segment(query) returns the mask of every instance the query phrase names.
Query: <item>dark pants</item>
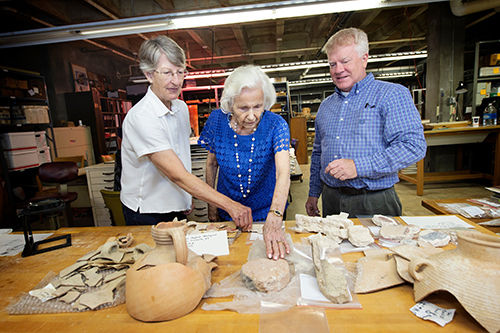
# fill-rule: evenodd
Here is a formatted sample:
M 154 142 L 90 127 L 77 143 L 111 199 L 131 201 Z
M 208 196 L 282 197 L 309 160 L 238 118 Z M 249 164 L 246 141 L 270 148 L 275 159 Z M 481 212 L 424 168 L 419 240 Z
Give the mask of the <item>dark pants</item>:
M 396 192 L 394 186 L 385 190 L 373 191 L 368 191 L 362 194 L 353 194 L 343 193 L 337 188 L 331 188 L 323 183 L 322 198 L 322 213 L 323 217 L 330 215 L 336 215 L 342 212 L 349 213 L 349 218 L 356 218 L 356 216 L 367 215 L 371 216 L 375 214 L 379 214 L 389 216 L 402 216 L 402 205 Z
M 173 221 L 176 216 L 178 220 L 186 219 L 186 215 L 182 214 L 181 212 L 159 213 L 140 213 L 139 210 L 135 212 L 122 204 L 124 217 L 127 225 L 129 226 L 134 225 L 155 225 L 161 222 L 168 222 Z

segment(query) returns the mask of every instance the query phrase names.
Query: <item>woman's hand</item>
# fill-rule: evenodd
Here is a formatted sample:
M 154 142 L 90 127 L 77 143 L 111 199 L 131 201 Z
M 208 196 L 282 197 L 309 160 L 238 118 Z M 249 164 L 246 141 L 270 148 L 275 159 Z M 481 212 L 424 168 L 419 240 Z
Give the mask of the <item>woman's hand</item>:
M 288 254 L 290 253 L 290 247 L 285 238 L 285 234 L 284 229 L 282 229 L 283 222 L 281 218 L 272 213 L 269 213 L 266 220 L 263 230 L 264 241 L 266 245 L 266 252 L 269 259 L 273 258 L 275 260 L 285 257 L 285 253 Z
M 218 214 L 218 210 L 216 206 L 208 204 L 208 215 L 209 221 L 214 222 L 220 222 L 220 219 Z

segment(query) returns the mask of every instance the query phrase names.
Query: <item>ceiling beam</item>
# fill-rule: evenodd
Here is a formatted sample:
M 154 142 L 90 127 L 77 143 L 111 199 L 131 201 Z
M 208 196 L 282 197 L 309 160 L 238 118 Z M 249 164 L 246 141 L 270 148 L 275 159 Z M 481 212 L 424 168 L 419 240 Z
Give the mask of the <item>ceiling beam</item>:
M 175 8 L 173 0 L 155 0 L 156 3 L 164 10 L 168 12 L 174 12 L 175 10 Z
M 234 26 L 233 25 L 232 30 L 236 38 L 238 43 L 241 48 L 243 53 L 245 54 L 249 52 L 248 45 L 248 37 L 246 31 L 242 25 L 239 26 Z

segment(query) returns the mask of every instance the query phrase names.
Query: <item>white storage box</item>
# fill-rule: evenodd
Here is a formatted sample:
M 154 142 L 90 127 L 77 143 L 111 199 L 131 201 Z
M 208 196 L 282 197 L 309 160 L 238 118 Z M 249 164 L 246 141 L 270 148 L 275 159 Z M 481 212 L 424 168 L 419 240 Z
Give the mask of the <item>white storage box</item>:
M 15 133 L 3 133 L 0 137 L 4 150 L 25 149 L 36 149 L 37 146 L 35 138 L 35 132 L 17 132 Z
M 35 134 L 35 139 L 37 148 L 43 148 L 47 147 L 47 144 L 46 135 L 45 131 L 36 131 Z
M 38 153 L 36 149 L 20 149 L 22 150 L 5 151 L 5 155 L 7 163 L 9 170 L 19 170 L 39 166 L 38 157 Z
M 40 165 L 42 164 L 51 162 L 50 148 L 48 147 L 42 147 L 44 148 L 39 148 L 37 149 L 38 155 L 38 162 Z

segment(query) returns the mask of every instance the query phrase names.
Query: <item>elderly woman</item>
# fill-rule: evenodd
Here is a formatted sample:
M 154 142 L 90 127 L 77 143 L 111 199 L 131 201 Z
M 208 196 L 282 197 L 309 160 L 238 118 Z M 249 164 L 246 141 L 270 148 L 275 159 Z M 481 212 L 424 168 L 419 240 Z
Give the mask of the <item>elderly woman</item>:
M 217 191 L 251 208 L 254 221 L 266 221 L 263 228 L 268 258 L 278 259 L 290 251 L 289 245 L 286 241 L 283 228 L 283 213 L 286 208 L 290 181 L 289 142 L 289 132 L 288 125 L 282 117 L 267 110 L 276 102 L 276 92 L 268 77 L 258 66 L 244 66 L 236 69 L 226 80 L 221 100 L 222 109 L 212 111 L 200 136 L 199 143 L 208 150 L 206 180 L 209 185 L 214 188 L 218 170 Z M 209 204 L 209 217 L 210 221 L 230 220 L 230 214 Z
M 123 124 L 121 192 L 120 196 L 127 225 L 148 225 L 183 217 L 191 210 L 193 196 L 227 210 L 235 220 L 237 225 L 245 227 L 252 224 L 251 209 L 219 193 L 191 173 L 191 163 L 189 139 L 190 133 L 189 113 L 186 104 L 178 99 L 186 73 L 184 51 L 172 40 L 164 35 L 143 42 L 139 51 L 140 67 L 150 84 L 146 94 L 128 113 Z

